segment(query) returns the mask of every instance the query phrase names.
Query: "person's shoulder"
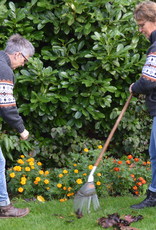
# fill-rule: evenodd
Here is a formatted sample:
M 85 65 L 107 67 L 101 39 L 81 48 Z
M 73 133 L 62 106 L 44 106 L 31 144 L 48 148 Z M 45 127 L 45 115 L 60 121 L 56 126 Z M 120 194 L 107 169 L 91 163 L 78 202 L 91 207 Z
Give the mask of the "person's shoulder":
M 147 56 L 148 55 L 152 53 L 156 53 L 156 40 L 149 48 L 147 52 Z

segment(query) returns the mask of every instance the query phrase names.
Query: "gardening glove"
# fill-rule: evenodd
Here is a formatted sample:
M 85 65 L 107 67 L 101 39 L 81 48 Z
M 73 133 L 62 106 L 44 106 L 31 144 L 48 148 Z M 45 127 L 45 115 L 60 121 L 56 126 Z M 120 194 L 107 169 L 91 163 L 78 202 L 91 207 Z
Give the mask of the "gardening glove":
M 25 128 L 24 131 L 21 133 L 20 134 L 21 139 L 24 140 L 28 139 L 29 135 L 29 133 Z

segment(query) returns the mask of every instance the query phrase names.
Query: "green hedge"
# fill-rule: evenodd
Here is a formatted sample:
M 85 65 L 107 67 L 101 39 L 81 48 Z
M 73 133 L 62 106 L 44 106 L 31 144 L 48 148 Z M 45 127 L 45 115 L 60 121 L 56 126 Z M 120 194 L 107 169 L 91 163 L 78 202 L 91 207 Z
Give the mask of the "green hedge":
M 0 6 L 1 8 L 0 19 L 1 26 L 0 41 L 1 48 L 3 48 L 6 40 L 12 33 L 19 33 L 24 36 L 32 42 L 36 48 L 36 52 L 35 57 L 31 59 L 27 67 L 21 70 L 16 70 L 16 81 L 15 93 L 20 111 L 24 119 L 26 127 L 32 135 L 32 140 L 29 141 L 33 148 L 33 154 L 40 153 L 45 158 L 52 159 L 51 164 L 56 163 L 60 165 L 65 164 L 70 150 L 80 152 L 90 141 L 94 144 L 97 140 L 105 140 L 114 123 L 115 120 L 127 98 L 129 93 L 128 89 L 130 84 L 138 78 L 145 59 L 144 54 L 148 44 L 146 40 L 138 34 L 132 12 L 135 4 L 140 1 L 132 0 L 114 0 L 113 2 L 106 0 L 87 1 L 85 0 L 66 0 L 62 1 L 56 0 L 33 0 L 28 2 L 22 1 L 1 1 Z M 135 136 L 145 142 L 147 138 L 145 133 L 141 135 L 141 131 L 137 132 L 139 127 L 149 133 L 147 125 L 149 118 L 142 108 L 142 102 L 138 105 L 134 99 L 121 125 L 112 145 L 114 150 L 120 150 L 119 155 L 128 152 L 134 151 L 143 152 L 148 149 L 146 144 L 143 148 L 141 143 L 136 141 Z M 3 129 L 10 132 L 7 126 L 3 125 Z M 144 117 L 145 121 L 142 121 L 142 113 L 145 113 Z M 23 151 L 28 151 L 28 146 L 24 147 Z

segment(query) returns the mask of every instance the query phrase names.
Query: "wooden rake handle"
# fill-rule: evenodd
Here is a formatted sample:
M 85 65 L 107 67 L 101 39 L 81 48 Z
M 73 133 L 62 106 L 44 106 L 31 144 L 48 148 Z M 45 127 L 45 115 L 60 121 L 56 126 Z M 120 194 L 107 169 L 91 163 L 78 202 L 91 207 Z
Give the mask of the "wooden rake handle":
M 118 126 L 125 112 L 126 111 L 132 97 L 132 93 L 131 93 L 126 102 L 120 114 L 113 127 L 105 143 L 99 156 L 94 165 L 94 166 L 98 166 L 100 162 L 101 161 L 103 156 L 106 151 L 109 144 Z

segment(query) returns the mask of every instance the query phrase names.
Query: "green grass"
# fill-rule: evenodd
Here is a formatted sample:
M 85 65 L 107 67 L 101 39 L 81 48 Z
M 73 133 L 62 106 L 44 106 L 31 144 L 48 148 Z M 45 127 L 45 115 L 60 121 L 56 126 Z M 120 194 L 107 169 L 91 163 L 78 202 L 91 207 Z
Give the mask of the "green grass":
M 51 201 L 43 203 L 37 202 L 28 202 L 21 200 L 17 200 L 14 205 L 17 207 L 29 207 L 31 211 L 30 214 L 22 218 L 0 219 L 0 229 L 5 230 L 65 230 L 97 230 L 104 229 L 100 226 L 98 226 L 97 221 L 98 218 L 117 212 L 121 215 L 125 215 L 129 214 L 134 215 L 143 215 L 144 219 L 135 223 L 131 224 L 131 226 L 135 227 L 142 230 L 156 230 L 155 218 L 156 208 L 148 208 L 141 210 L 134 210 L 130 209 L 130 205 L 137 203 L 143 199 L 143 197 L 136 198 L 131 196 L 126 196 L 124 197 L 109 197 L 100 199 L 101 208 L 97 211 L 92 210 L 90 214 L 86 214 L 83 218 L 79 219 L 76 218 L 73 212 L 73 199 L 66 202 L 62 203 L 56 200 Z M 111 230 L 112 228 L 108 228 Z

